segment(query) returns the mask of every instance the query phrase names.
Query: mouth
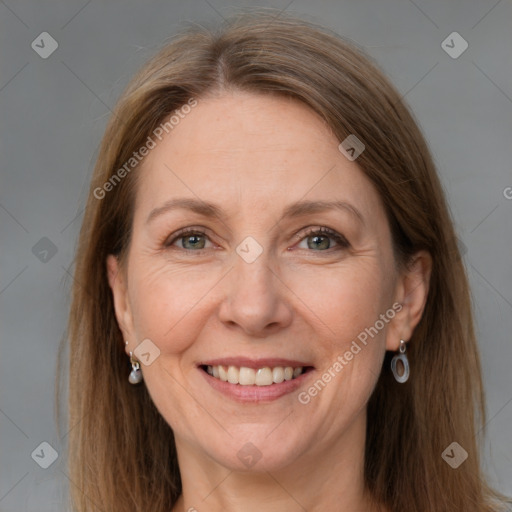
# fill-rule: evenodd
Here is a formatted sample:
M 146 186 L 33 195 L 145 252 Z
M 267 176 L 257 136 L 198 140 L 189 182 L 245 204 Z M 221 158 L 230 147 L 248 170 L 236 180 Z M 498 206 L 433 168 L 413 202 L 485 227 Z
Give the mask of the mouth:
M 198 371 L 203 375 L 206 382 L 213 390 L 234 401 L 245 404 L 254 403 L 269 403 L 294 392 L 312 378 L 316 368 L 305 361 L 271 357 L 255 359 L 244 357 L 225 357 L 221 359 L 205 360 L 197 364 Z
M 198 365 L 198 370 L 204 377 L 207 383 L 217 392 L 234 401 L 246 404 L 251 403 L 268 403 L 295 392 L 299 387 L 304 385 L 314 373 L 315 368 L 302 361 L 292 361 L 288 359 L 260 359 L 236 358 L 232 357 L 210 361 L 205 361 Z
M 207 364 L 198 366 L 202 370 L 215 379 L 234 385 L 245 386 L 270 386 L 280 384 L 286 381 L 291 381 L 296 379 L 308 372 L 313 370 L 313 366 L 283 365 L 263 365 L 254 367 L 254 363 L 249 366 L 238 366 L 230 364 Z

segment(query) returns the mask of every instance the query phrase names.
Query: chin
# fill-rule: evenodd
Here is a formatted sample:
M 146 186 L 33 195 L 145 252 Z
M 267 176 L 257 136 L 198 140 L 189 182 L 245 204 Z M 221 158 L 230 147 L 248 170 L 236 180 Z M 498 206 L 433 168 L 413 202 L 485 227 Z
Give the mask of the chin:
M 247 435 L 234 436 L 216 450 L 210 454 L 216 462 L 233 471 L 261 473 L 282 470 L 295 462 L 304 449 L 304 441 L 288 436 L 276 436 L 272 439 L 273 434 L 268 434 L 273 429 L 265 428 Z

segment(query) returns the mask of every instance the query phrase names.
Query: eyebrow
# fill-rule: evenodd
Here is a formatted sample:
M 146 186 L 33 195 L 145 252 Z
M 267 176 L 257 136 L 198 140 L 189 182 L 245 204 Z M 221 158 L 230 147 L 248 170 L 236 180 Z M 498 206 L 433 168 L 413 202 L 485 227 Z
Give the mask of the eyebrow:
M 191 198 L 175 198 L 166 202 L 161 206 L 156 208 L 151 211 L 146 220 L 146 225 L 157 217 L 172 210 L 181 209 L 189 210 L 199 215 L 218 219 L 222 221 L 228 217 L 227 213 L 220 207 L 212 203 Z M 289 218 L 293 218 L 309 214 L 319 213 L 330 210 L 335 210 L 348 212 L 362 224 L 366 224 L 364 218 L 360 211 L 353 205 L 344 201 L 327 201 L 319 200 L 317 201 L 298 201 L 287 206 L 284 210 L 281 219 Z

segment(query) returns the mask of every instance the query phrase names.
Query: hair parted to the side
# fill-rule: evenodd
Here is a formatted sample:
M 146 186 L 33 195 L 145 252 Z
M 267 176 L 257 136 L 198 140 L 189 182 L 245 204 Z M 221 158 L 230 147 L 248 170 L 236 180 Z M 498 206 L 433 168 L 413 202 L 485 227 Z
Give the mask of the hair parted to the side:
M 429 294 L 424 314 L 407 347 L 412 372 L 408 383 L 397 384 L 390 373 L 388 355 L 368 407 L 367 440 L 365 454 L 365 481 L 369 494 L 392 511 L 423 512 L 486 512 L 494 510 L 490 500 L 497 494 L 489 488 L 480 469 L 478 437 L 485 422 L 484 398 L 468 282 L 444 193 L 423 136 L 399 94 L 373 62 L 354 45 L 326 29 L 292 16 L 270 12 L 238 14 L 217 30 L 194 25 L 176 36 L 136 75 L 120 99 L 106 129 L 96 163 L 77 248 L 68 337 L 70 341 L 69 436 L 69 473 L 73 509 L 79 512 L 98 510 L 168 512 L 182 490 L 172 431 L 155 407 L 144 384 L 135 388 L 128 383 L 129 364 L 116 320 L 106 270 L 107 255 L 116 253 L 122 262 L 128 251 L 138 171 L 137 166 L 99 200 L 94 193 L 131 158 L 163 120 L 192 98 L 196 100 L 230 89 L 287 96 L 303 102 L 323 118 L 340 142 L 354 133 L 367 147 L 356 162 L 378 190 L 390 222 L 397 265 L 404 267 L 416 250 L 425 249 L 432 255 L 433 263 Z M 455 440 L 470 454 L 466 461 L 454 471 L 441 457 L 442 451 Z

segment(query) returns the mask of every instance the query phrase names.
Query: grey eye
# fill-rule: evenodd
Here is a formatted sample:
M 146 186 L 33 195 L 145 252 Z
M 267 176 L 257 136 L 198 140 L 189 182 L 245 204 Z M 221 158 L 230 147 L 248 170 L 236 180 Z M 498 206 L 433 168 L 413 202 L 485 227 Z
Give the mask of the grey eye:
M 183 243 L 183 249 L 203 249 L 205 246 L 205 239 L 203 235 L 199 234 L 189 234 L 179 238 Z

